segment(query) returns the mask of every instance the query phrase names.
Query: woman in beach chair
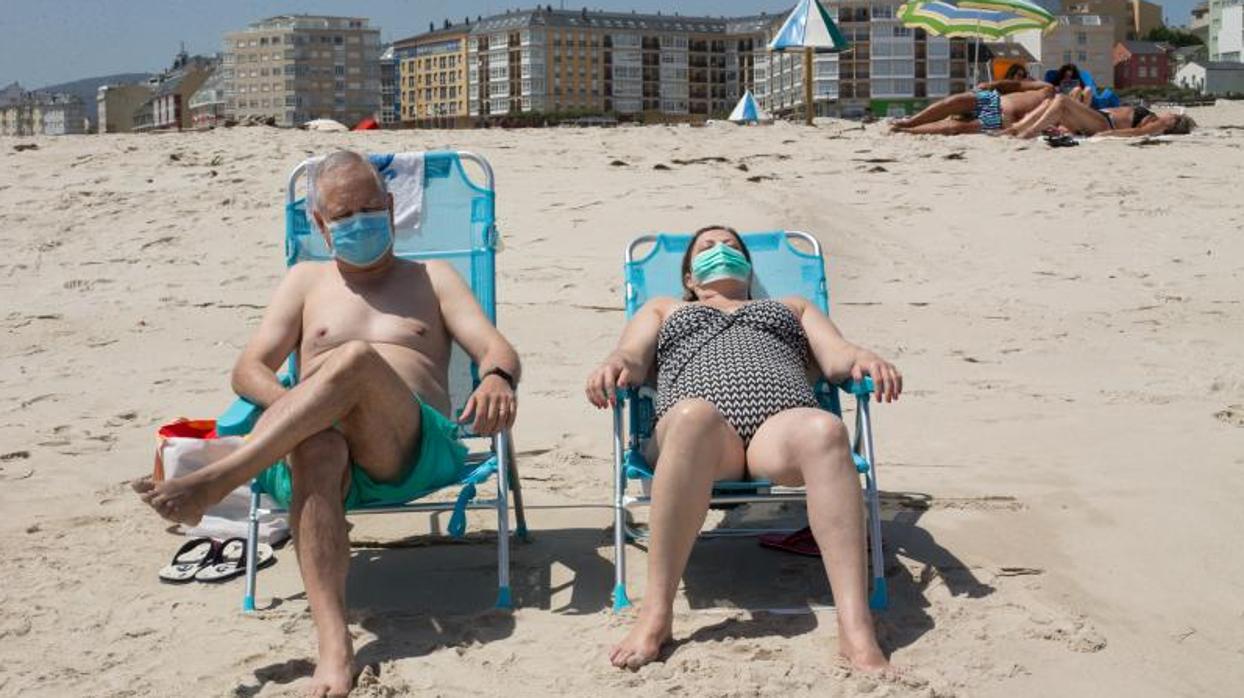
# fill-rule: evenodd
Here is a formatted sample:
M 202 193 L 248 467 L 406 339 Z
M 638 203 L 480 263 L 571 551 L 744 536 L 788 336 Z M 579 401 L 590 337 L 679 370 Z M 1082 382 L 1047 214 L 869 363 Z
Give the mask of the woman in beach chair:
M 626 327 L 615 350 L 590 374 L 585 391 L 590 402 L 600 409 L 611 405 L 619 388 L 642 384 L 655 373 L 657 424 L 647 461 L 655 464 L 652 486 L 647 588 L 637 624 L 609 655 L 617 667 L 636 668 L 657 658 L 663 645 L 672 639 L 673 599 L 695 540 L 706 517 L 714 480 L 763 478 L 783 486 L 806 486 L 809 522 L 822 552 L 837 611 L 840 653 L 858 669 L 881 670 L 889 665 L 877 642 L 868 605 L 863 504 L 847 431 L 839 417 L 817 407 L 809 377 L 819 372 L 831 381 L 872 376 L 879 401 L 896 400 L 903 381 L 897 369 L 874 353 L 846 341 L 826 315 L 803 297 L 751 300 L 751 257 L 736 230 L 712 225 L 695 233 L 682 262 L 684 298 L 654 298 L 643 306 Z
M 1157 112 L 1142 106 L 1125 106 L 1110 108 L 1094 109 L 1073 97 L 1059 94 L 1053 97 L 1042 106 L 1014 125 L 1007 133 L 1024 138 L 1034 138 L 1052 129 L 1082 135 L 1127 137 L 1171 134 L 1176 135 L 1188 134 L 1197 125 L 1189 116 L 1172 112 Z

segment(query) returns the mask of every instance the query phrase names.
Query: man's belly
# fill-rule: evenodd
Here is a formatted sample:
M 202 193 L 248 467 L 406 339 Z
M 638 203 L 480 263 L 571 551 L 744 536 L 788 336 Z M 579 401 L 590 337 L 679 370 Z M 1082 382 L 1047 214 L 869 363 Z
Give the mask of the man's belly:
M 380 342 L 369 342 L 370 346 L 377 352 L 394 371 L 396 379 L 400 379 L 413 394 L 445 415 L 450 417 L 450 402 L 447 390 L 447 371 L 438 369 L 435 363 L 422 353 L 408 347 Z M 333 353 L 337 347 L 330 347 L 312 354 L 304 351 L 301 358 L 300 375 L 305 379 L 313 375 Z

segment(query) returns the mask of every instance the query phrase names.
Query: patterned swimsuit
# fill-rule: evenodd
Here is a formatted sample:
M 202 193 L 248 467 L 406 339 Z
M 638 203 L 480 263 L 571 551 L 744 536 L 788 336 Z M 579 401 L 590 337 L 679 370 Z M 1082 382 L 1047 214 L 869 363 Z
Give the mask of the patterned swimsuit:
M 809 352 L 807 337 L 794 313 L 780 301 L 761 300 L 747 303 L 731 314 L 699 303 L 684 305 L 669 315 L 660 330 L 656 353 L 658 371 L 656 409 L 658 419 L 682 399 L 699 398 L 712 403 L 733 427 L 746 446 L 762 423 L 772 415 L 794 407 L 816 407 L 816 402 L 806 374 Z

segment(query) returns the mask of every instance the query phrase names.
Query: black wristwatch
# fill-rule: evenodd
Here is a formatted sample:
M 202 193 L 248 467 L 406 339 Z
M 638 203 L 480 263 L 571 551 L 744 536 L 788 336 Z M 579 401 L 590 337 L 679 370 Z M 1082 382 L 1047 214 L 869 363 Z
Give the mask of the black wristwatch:
M 510 373 L 499 367 L 494 367 L 479 377 L 481 381 L 485 378 L 491 375 L 496 375 L 505 380 L 512 390 L 516 390 L 517 384 L 515 378 Z

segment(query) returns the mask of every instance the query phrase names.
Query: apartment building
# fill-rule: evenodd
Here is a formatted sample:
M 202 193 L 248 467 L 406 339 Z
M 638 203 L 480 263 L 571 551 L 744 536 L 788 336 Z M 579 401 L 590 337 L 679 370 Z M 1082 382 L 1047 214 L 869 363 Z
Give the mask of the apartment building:
M 398 123 L 400 116 L 399 67 L 393 45 L 383 47 L 379 60 L 380 72 L 380 104 L 379 123 L 384 126 L 392 126 Z
M 675 119 L 701 118 L 728 112 L 753 74 L 756 45 L 762 20 L 683 17 L 675 15 L 551 10 L 547 8 L 487 17 L 473 25 L 467 41 L 468 115 L 476 119 L 528 112 L 613 112 L 627 115 L 656 114 Z
M 1214 62 L 1244 62 L 1244 0 L 1209 0 L 1209 20 L 1208 33 L 1209 61 Z
M 1145 0 L 1062 0 L 1062 14 L 1073 15 L 1092 15 L 1109 18 L 1113 34 L 1112 46 L 1120 41 L 1144 39 L 1150 31 L 1164 26 L 1161 6 Z
M 464 126 L 468 124 L 468 39 L 473 26 L 465 22 L 457 25 L 447 22 L 439 29 L 430 28 L 430 32 L 394 42 L 394 51 L 397 58 L 401 121 L 409 125 L 447 127 Z
M 97 106 L 97 133 L 127 133 L 133 130 L 135 113 L 153 94 L 151 87 L 141 84 L 129 84 L 127 85 L 103 85 L 98 88 L 96 100 Z
M 364 118 L 378 116 L 380 111 L 380 30 L 370 27 L 366 18 L 291 14 L 271 17 L 251 24 L 243 30 L 226 34 L 224 41 L 223 71 L 226 84 L 226 114 L 228 118 L 272 117 L 279 126 L 294 126 L 315 118 L 331 118 L 351 126 Z
M 1115 29 L 1113 19 L 1108 16 L 1073 14 L 1057 16 L 1058 24 L 1054 29 L 1041 37 L 1040 59 L 1043 65 L 1050 68 L 1070 63 L 1090 72 L 1099 87 L 1114 87 L 1113 48 L 1115 44 Z
M 767 44 L 780 27 L 785 14 L 721 18 L 652 14 L 557 10 L 548 7 L 516 11 L 442 27 L 393 44 L 398 63 L 402 122 L 413 125 L 461 125 L 531 113 L 609 113 L 646 118 L 689 120 L 725 115 L 746 89 L 751 89 L 762 107 L 779 115 L 802 109 L 803 91 L 801 56 L 769 53 Z M 814 62 L 814 97 L 818 115 L 843 115 L 912 113 L 932 100 L 968 87 L 966 42 L 935 37 L 903 27 L 895 18 L 899 0 L 845 0 L 837 5 L 841 28 L 852 43 L 852 51 L 842 55 L 818 55 Z
M 227 100 L 222 70 L 216 68 L 191 96 L 187 102 L 190 124 L 194 128 L 206 128 L 218 125 L 225 121 L 226 105 Z
M 82 100 L 76 96 L 62 93 L 28 92 L 21 88 L 16 82 L 0 91 L 0 136 L 60 135 L 81 134 L 86 132 L 86 117 Z

